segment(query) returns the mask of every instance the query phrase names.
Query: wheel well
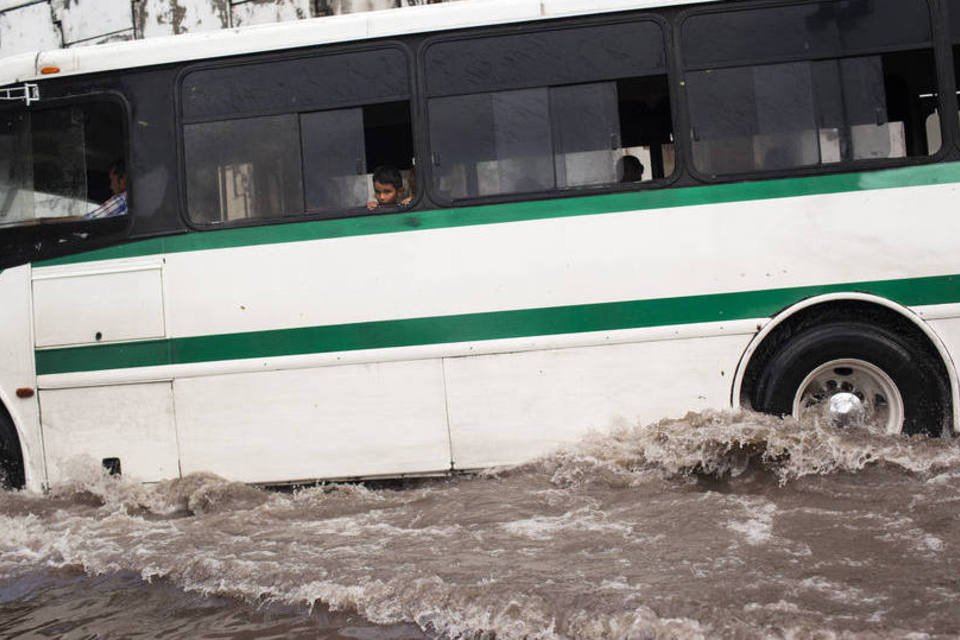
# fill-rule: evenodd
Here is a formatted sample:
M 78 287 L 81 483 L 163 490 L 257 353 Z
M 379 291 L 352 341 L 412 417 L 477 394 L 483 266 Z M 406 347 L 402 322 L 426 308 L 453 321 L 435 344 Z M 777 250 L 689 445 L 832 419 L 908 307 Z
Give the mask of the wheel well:
M 7 488 L 22 489 L 25 485 L 25 474 L 23 456 L 20 440 L 12 418 L 2 403 L 0 403 L 0 487 Z
M 741 384 L 739 401 L 742 407 L 752 407 L 752 399 L 760 376 L 768 362 L 781 345 L 795 335 L 812 326 L 835 321 L 865 321 L 895 332 L 906 338 L 919 353 L 930 358 L 937 368 L 941 385 L 941 395 L 946 401 L 943 419 L 944 433 L 949 433 L 953 426 L 952 396 L 947 368 L 939 351 L 926 333 L 912 321 L 893 309 L 872 302 L 859 300 L 839 301 L 828 301 L 802 309 L 787 318 L 767 335 L 750 356 Z

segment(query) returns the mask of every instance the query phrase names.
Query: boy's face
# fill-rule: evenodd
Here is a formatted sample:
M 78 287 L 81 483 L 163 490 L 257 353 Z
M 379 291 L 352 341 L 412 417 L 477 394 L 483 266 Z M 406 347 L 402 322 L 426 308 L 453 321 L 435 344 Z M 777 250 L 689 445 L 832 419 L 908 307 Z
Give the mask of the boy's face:
M 397 204 L 399 197 L 399 191 L 393 184 L 385 184 L 375 181 L 373 184 L 377 202 L 381 205 L 390 205 Z

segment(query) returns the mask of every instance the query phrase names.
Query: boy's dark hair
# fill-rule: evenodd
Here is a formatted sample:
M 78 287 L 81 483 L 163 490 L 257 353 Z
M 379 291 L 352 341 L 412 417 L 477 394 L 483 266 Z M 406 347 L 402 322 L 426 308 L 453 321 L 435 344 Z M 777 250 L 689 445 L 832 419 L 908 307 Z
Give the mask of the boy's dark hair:
M 389 165 L 383 165 L 376 168 L 373 173 L 373 181 L 386 185 L 392 185 L 400 192 L 403 187 L 403 182 L 402 177 L 399 171 L 396 167 Z
M 638 158 L 632 155 L 625 155 L 617 161 L 620 182 L 624 183 L 631 182 L 636 182 L 642 180 L 642 176 L 645 168 Z

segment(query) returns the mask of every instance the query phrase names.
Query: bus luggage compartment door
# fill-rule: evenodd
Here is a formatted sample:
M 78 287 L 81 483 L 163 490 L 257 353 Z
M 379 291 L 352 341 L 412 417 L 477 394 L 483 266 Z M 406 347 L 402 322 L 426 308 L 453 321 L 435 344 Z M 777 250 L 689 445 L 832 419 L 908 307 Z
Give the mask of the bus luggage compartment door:
M 49 483 L 53 486 L 65 482 L 90 480 L 90 473 L 99 473 L 103 459 L 118 458 L 123 475 L 139 481 L 154 481 L 179 477 L 179 473 L 173 403 L 172 383 L 164 382 L 97 387 L 41 390 L 42 428 Z

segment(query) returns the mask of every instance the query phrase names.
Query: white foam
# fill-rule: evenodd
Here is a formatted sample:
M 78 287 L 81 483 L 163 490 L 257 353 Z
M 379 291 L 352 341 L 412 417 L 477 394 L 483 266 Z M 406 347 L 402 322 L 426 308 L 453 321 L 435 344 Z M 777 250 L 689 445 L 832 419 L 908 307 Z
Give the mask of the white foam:
M 796 603 L 781 599 L 775 602 L 762 604 L 754 602 L 743 606 L 744 612 L 769 611 L 791 613 L 796 613 L 802 610 Z
M 882 601 L 881 597 L 868 595 L 865 590 L 855 587 L 845 585 L 821 576 L 812 576 L 799 582 L 801 588 L 818 592 L 830 599 L 842 603 L 851 604 L 878 603 Z
M 504 523 L 499 526 L 507 532 L 518 537 L 534 540 L 550 540 L 560 535 L 572 533 L 592 533 L 605 536 L 614 535 L 626 537 L 633 533 L 633 528 L 627 524 L 606 522 L 606 517 L 603 513 L 590 509 L 581 509 L 576 511 L 566 513 L 560 516 L 541 516 Z
M 769 542 L 773 536 L 773 521 L 777 511 L 776 505 L 761 499 L 739 498 L 738 502 L 745 508 L 749 516 L 746 520 L 732 520 L 727 522 L 727 528 L 743 535 L 748 545 L 759 545 Z

